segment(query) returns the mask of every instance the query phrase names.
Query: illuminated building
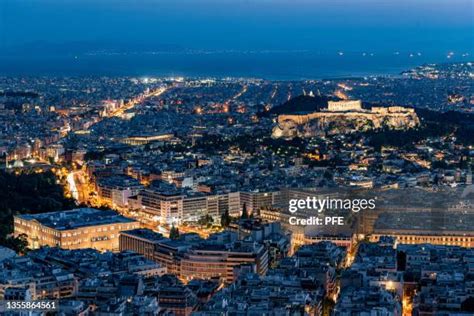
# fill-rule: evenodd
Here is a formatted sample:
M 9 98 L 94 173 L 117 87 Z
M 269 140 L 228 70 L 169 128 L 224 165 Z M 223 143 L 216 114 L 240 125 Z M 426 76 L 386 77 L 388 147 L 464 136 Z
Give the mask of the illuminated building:
M 65 151 L 63 146 L 59 144 L 51 144 L 53 145 L 49 145 L 46 149 L 47 157 L 53 159 L 53 161 L 57 162 L 61 160 L 61 158 Z
M 134 229 L 136 230 L 125 231 L 121 231 L 119 239 L 119 251 L 125 251 L 130 250 L 143 255 L 145 258 L 153 260 L 154 256 L 155 245 L 156 245 L 165 238 L 161 234 L 151 231 L 147 229 Z
M 202 216 L 207 214 L 215 218 L 219 215 L 218 206 L 218 201 L 216 196 L 196 195 L 198 196 L 192 196 L 184 197 L 182 202 L 183 204 L 183 220 L 188 221 L 198 221 Z
M 348 185 L 352 187 L 365 188 L 373 188 L 373 180 L 369 178 L 363 177 L 352 177 L 349 181 Z
M 310 236 L 304 236 L 304 240 L 305 244 L 310 244 L 328 241 L 338 246 L 349 248 L 355 243 L 354 236 L 350 235 L 342 235 L 320 234 L 322 235 Z
M 256 213 L 263 207 L 269 207 L 275 204 L 275 200 L 278 194 L 273 192 L 240 192 L 240 202 L 241 206 L 246 205 L 247 211 L 249 214 Z M 240 211 L 239 213 L 238 215 L 240 215 Z
M 240 242 L 234 242 L 231 246 L 227 245 L 201 245 L 195 249 L 189 250 L 181 261 L 181 278 L 188 280 L 195 278 L 209 279 L 214 278 L 220 278 L 230 282 L 234 282 L 234 267 L 244 264 L 255 264 L 257 273 L 261 275 L 265 275 L 268 269 L 268 253 L 264 246 L 256 243 L 248 243 Z
M 159 135 L 139 136 L 132 136 L 121 139 L 122 143 L 134 146 L 138 146 L 147 144 L 152 142 L 159 141 L 165 141 L 169 140 L 175 136 L 172 134 L 157 134 Z
M 143 187 L 139 182 L 139 181 L 133 178 L 124 176 L 115 176 L 111 177 L 106 177 L 100 178 L 97 182 L 98 193 L 103 202 L 120 207 L 126 207 L 128 204 L 128 198 L 137 194 Z
M 92 248 L 102 251 L 119 249 L 119 235 L 121 231 L 139 228 L 141 224 L 137 221 L 124 217 L 113 211 L 103 211 L 91 208 L 79 208 L 74 210 L 37 214 L 27 214 L 14 216 L 14 235 L 18 236 L 22 234 L 26 234 L 29 247 L 35 249 L 45 246 L 55 247 L 57 246 L 66 249 L 71 249 Z
M 171 224 L 175 223 L 180 224 L 184 222 L 196 222 L 203 216 L 210 215 L 216 223 L 220 221 L 220 215 L 229 210 L 229 214 L 240 214 L 240 209 L 238 193 L 208 194 L 197 192 L 187 192 L 183 190 L 177 190 L 173 188 L 155 188 L 143 190 L 139 193 L 133 203 L 133 207 L 153 217 L 157 216 L 161 224 Z
M 418 233 L 414 231 L 410 230 L 411 231 L 405 231 L 381 233 L 375 233 L 370 236 L 370 241 L 375 242 L 379 240 L 383 236 L 390 236 L 395 237 L 398 243 L 405 244 L 422 244 L 445 245 L 454 245 L 466 247 L 474 247 L 474 236 L 471 235 L 467 236 L 463 234 L 458 234 L 451 232 L 444 232 L 441 236 L 438 231 Z
M 474 236 L 471 224 L 474 220 L 474 214 L 461 212 L 452 211 L 446 212 L 421 212 L 399 213 L 384 213 L 380 215 L 375 224 L 374 231 L 370 236 L 370 240 L 374 242 L 378 241 L 383 236 L 393 236 L 399 244 L 425 244 L 456 246 L 469 247 L 474 247 Z
M 166 267 L 168 273 L 176 275 L 180 275 L 180 261 L 183 257 L 183 253 L 191 247 L 192 242 L 186 242 L 179 240 L 172 240 L 164 237 L 160 234 L 147 229 L 135 229 L 133 230 L 121 232 L 119 242 L 120 240 L 120 251 L 132 251 L 143 255 L 147 258 L 159 263 L 164 267 Z
M 137 198 L 137 206 L 141 207 L 141 210 L 153 216 L 159 217 L 160 222 L 169 224 L 181 222 L 183 215 L 183 204 L 182 202 L 183 196 L 178 192 L 167 191 L 161 190 L 160 191 L 148 189 L 141 191 Z
M 279 197 L 274 200 L 278 203 L 272 208 L 261 208 L 259 212 L 260 217 L 264 220 L 272 222 L 280 222 L 283 228 L 287 231 L 291 232 L 291 245 L 293 250 L 301 246 L 326 241 L 330 241 L 337 245 L 350 248 L 355 242 L 351 229 L 346 225 L 327 226 L 295 225 L 290 224 L 290 218 L 302 219 L 303 220 L 315 215 L 315 211 L 311 209 L 301 209 L 294 213 L 288 212 L 289 201 L 294 199 L 299 200 L 305 200 L 309 198 L 323 199 L 332 198 L 341 198 L 342 195 L 332 192 L 317 191 L 309 189 L 282 189 Z
M 187 250 L 191 248 L 191 245 L 185 242 L 178 240 L 172 240 L 166 239 L 156 244 L 153 259 L 154 261 L 158 262 L 167 268 L 168 273 L 173 274 L 179 276 L 181 271 L 181 260 L 184 254 Z
M 362 109 L 362 104 L 361 100 L 345 100 L 343 101 L 329 101 L 328 104 L 328 111 L 338 111 L 336 112 L 343 111 L 358 111 Z
M 178 240 L 171 240 L 149 230 L 136 229 L 121 233 L 120 240 L 120 250 L 137 252 L 167 268 L 168 273 L 176 275 L 185 280 L 190 280 L 196 278 L 210 279 L 220 278 L 229 282 L 234 281 L 234 268 L 243 264 L 249 264 L 254 266 L 257 273 L 264 276 L 268 269 L 268 252 L 264 245 L 253 242 L 237 241 L 237 233 L 226 232 L 213 235 L 205 240 L 193 235 L 184 235 Z

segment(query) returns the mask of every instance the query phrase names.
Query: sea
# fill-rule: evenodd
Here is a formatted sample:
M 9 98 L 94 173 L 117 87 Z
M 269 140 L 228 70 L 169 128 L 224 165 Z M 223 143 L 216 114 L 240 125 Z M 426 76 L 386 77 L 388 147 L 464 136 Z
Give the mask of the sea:
M 101 52 L 52 56 L 37 55 L 17 56 L 0 56 L 0 76 L 58 76 L 62 77 L 89 76 L 177 77 L 218 78 L 258 78 L 272 80 L 295 80 L 328 79 L 373 76 L 398 76 L 401 72 L 424 64 L 472 61 L 472 55 L 468 53 L 430 52 L 328 52 L 306 51 L 188 51 L 184 52 L 137 52 L 119 53 Z

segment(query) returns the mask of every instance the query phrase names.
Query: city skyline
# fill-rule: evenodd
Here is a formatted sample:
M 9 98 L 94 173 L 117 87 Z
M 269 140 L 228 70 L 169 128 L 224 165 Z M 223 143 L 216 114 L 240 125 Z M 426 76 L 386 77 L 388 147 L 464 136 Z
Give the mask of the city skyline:
M 0 1 L 0 315 L 120 316 L 165 316 L 286 315 L 317 316 L 465 316 L 474 314 L 474 183 L 474 117 L 473 2 L 464 0 L 402 1 L 374 0 L 186 0 Z

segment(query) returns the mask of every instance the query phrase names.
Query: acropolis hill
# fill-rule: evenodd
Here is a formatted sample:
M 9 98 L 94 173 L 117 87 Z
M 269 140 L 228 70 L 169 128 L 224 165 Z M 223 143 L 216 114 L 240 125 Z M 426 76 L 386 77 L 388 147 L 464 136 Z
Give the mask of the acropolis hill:
M 343 101 L 329 101 L 327 107 L 315 112 L 307 114 L 283 114 L 278 116 L 277 124 L 273 129 L 272 136 L 276 138 L 311 137 L 323 134 L 349 133 L 357 131 L 365 131 L 382 128 L 397 129 L 408 129 L 416 127 L 420 124 L 419 118 L 413 109 L 399 106 L 383 107 L 373 107 L 369 109 L 363 109 L 361 100 L 345 100 Z

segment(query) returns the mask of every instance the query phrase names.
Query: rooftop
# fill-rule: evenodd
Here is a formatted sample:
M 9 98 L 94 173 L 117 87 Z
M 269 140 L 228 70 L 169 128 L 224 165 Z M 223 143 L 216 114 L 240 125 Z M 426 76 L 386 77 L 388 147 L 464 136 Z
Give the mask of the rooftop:
M 148 229 L 134 229 L 132 230 L 122 231 L 121 234 L 125 234 L 145 239 L 151 241 L 163 241 L 164 238 L 162 234 L 158 233 L 155 232 Z
M 15 216 L 18 218 L 29 221 L 35 220 L 45 226 L 58 230 L 67 230 L 76 229 L 82 227 L 102 225 L 117 223 L 128 223 L 135 222 L 135 220 L 125 217 L 111 210 L 100 210 L 92 208 L 80 208 L 72 210 L 53 212 L 38 214 L 25 214 Z
M 380 215 L 375 225 L 375 233 L 395 233 L 435 234 L 449 234 L 472 235 L 472 224 L 474 221 L 474 214 L 459 212 L 450 212 L 433 211 L 429 212 L 416 212 L 394 213 L 384 213 Z

